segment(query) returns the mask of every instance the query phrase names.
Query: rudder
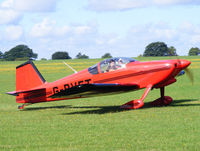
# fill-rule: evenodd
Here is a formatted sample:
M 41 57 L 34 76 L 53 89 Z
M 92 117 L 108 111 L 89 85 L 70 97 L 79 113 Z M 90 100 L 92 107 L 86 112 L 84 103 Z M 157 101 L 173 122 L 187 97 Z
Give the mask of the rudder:
M 46 81 L 36 67 L 32 61 L 28 61 L 16 67 L 16 91 L 21 91 L 28 90 L 41 85 L 46 82 Z

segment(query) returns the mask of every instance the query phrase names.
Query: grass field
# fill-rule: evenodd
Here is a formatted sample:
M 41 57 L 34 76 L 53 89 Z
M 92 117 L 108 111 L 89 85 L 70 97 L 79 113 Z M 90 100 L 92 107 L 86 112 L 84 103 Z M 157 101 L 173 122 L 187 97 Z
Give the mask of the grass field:
M 200 151 L 200 57 L 179 57 L 193 61 L 191 66 L 194 76 L 194 82 L 193 86 L 185 75 L 178 78 L 177 82 L 167 87 L 166 88 L 166 95 L 171 96 L 174 100 L 170 106 L 164 107 L 150 107 L 148 103 L 159 97 L 159 90 L 155 90 L 151 91 L 145 100 L 145 105 L 142 109 L 125 111 L 119 109 L 119 106 L 131 100 L 140 98 L 144 90 L 117 95 L 63 101 L 35 104 L 27 107 L 21 111 L 17 110 L 17 104 L 15 102 L 15 97 L 4 94 L 6 92 L 15 90 L 15 67 L 23 62 L 0 62 L 0 140 L 0 151 L 62 151 L 153 151 Z M 37 67 L 48 82 L 56 80 L 73 73 L 60 61 L 34 61 Z M 92 65 L 98 62 L 98 59 L 92 59 L 90 60 L 65 60 L 74 68 L 79 71 Z M 157 58 L 141 58 L 137 60 L 144 61 L 151 60 L 172 59 L 163 57 Z

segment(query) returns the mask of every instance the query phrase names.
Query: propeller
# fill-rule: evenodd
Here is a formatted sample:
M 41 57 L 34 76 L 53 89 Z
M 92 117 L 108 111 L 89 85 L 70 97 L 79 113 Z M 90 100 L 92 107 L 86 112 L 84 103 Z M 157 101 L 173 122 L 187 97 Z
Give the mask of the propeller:
M 193 85 L 194 82 L 194 77 L 192 72 L 189 68 L 185 68 L 184 70 L 186 74 L 190 80 Z
M 192 72 L 190 68 L 189 70 L 188 66 L 187 68 L 183 69 L 180 73 L 180 75 L 184 74 L 182 71 L 184 71 L 191 82 L 193 86 L 194 81 L 194 77 Z M 179 65 L 181 65 L 181 62 L 177 54 L 176 58 Z M 182 73 L 181 74 L 181 72 L 182 72 Z

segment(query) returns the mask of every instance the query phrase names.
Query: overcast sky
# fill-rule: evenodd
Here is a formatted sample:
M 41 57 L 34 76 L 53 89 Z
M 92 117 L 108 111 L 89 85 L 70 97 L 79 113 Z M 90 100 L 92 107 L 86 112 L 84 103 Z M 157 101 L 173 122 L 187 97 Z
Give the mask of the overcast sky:
M 161 41 L 165 42 L 168 46 L 173 46 L 176 48 L 179 55 L 186 55 L 191 47 L 200 47 L 200 0 L 0 0 L 0 51 L 5 52 L 19 44 L 23 44 L 27 45 L 37 53 L 39 58 L 50 58 L 53 53 L 57 51 L 67 51 L 71 57 L 75 57 L 79 51 L 89 56 L 91 58 L 98 58 L 107 52 L 114 56 L 121 56 L 136 57 L 144 52 L 145 47 L 152 42 Z

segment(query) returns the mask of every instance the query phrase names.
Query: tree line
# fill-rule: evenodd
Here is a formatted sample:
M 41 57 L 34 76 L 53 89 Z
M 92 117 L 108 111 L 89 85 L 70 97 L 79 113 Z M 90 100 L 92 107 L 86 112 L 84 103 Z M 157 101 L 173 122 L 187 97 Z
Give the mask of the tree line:
M 0 50 L 0 60 L 12 61 L 23 60 L 28 60 L 32 59 L 33 60 L 37 59 L 38 55 L 37 53 L 34 53 L 32 49 L 31 49 L 26 45 L 18 45 L 16 46 L 8 51 L 7 51 L 4 53 L 3 54 Z M 54 53 L 53 53 L 51 57 L 52 60 L 61 59 L 71 59 L 73 58 L 69 56 L 68 52 L 64 51 L 58 51 Z M 78 59 L 89 59 L 89 56 L 85 55 L 87 54 L 82 54 L 80 51 L 76 56 L 75 58 Z M 104 58 L 112 58 L 111 54 L 110 53 L 106 53 L 101 57 Z M 41 60 L 47 60 L 46 58 L 42 58 Z
M 26 45 L 18 45 L 16 46 L 8 51 L 7 51 L 4 53 L 0 51 L 0 60 L 13 61 L 18 60 L 22 60 L 37 59 L 38 55 L 37 53 L 34 53 L 32 49 L 31 49 Z M 145 47 L 145 49 L 143 55 L 140 56 L 175 56 L 179 55 L 176 53 L 176 48 L 172 46 L 168 47 L 164 42 L 153 42 L 149 44 Z M 68 52 L 64 51 L 58 51 L 54 53 L 53 53 L 51 57 L 52 60 L 59 59 L 71 59 L 73 58 L 69 56 Z M 188 51 L 188 55 L 191 56 L 200 55 L 200 49 L 197 47 L 193 47 Z M 75 58 L 78 59 L 89 59 L 89 56 L 85 55 L 87 54 L 82 54 L 80 51 L 76 56 Z M 112 58 L 112 56 L 110 53 L 106 53 L 100 58 Z M 47 60 L 44 58 L 42 58 L 42 60 Z
M 166 44 L 163 42 L 153 42 L 146 46 L 145 50 L 143 54 L 143 56 L 176 56 L 178 55 L 176 51 L 176 48 L 173 46 L 168 47 L 167 44 Z M 200 55 L 200 49 L 197 47 L 193 47 L 189 49 L 188 54 L 190 56 Z

